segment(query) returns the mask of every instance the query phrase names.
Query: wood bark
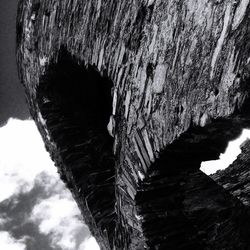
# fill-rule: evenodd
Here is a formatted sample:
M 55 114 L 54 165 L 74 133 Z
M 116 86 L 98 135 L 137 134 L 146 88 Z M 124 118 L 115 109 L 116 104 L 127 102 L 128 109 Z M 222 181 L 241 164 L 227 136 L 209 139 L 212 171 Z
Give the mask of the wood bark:
M 249 209 L 220 186 L 199 171 L 201 161 L 218 158 L 219 154 L 225 150 L 228 140 L 237 136 L 243 127 L 249 127 L 250 115 L 248 109 L 249 97 L 250 53 L 250 11 L 249 0 L 203 0 L 126 0 L 87 0 L 56 1 L 52 0 L 24 0 L 19 2 L 17 21 L 17 60 L 20 78 L 26 89 L 28 101 L 32 115 L 43 137 L 47 148 L 57 165 L 61 177 L 71 190 L 91 231 L 103 249 L 249 249 Z M 109 122 L 109 132 L 113 139 L 107 134 L 106 126 Z M 112 92 L 112 97 L 107 96 L 106 91 Z
M 250 201 L 249 197 L 250 193 L 249 183 L 250 185 L 249 176 L 250 151 L 250 142 L 248 139 L 241 147 L 241 152 L 240 154 L 234 162 L 226 169 L 222 171 L 218 171 L 210 177 L 214 180 L 226 190 L 239 199 L 246 206 L 250 206 Z

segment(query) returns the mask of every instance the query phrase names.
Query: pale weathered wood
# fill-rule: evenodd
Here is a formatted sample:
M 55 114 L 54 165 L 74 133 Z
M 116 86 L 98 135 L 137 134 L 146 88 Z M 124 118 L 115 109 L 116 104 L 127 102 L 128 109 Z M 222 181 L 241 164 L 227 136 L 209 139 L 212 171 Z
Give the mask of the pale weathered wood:
M 165 178 L 164 169 L 158 161 L 151 166 L 155 159 L 163 156 L 165 166 L 175 178 L 174 185 L 181 185 L 180 175 L 185 179 L 185 188 L 176 191 L 175 197 L 181 196 L 178 211 L 182 214 L 192 210 L 189 206 L 181 207 L 184 201 L 192 201 L 194 206 L 199 204 L 196 198 L 202 198 L 202 194 L 191 191 L 197 179 L 199 164 L 205 158 L 215 158 L 223 151 L 228 140 L 227 129 L 230 136 L 238 129 L 249 125 L 249 113 L 238 112 L 243 104 L 247 105 L 247 97 L 249 93 L 250 55 L 249 39 L 250 29 L 250 11 L 249 0 L 203 0 L 126 0 L 81 0 L 62 1 L 46 0 L 24 0 L 19 2 L 17 22 L 17 59 L 20 78 L 26 89 L 31 112 L 43 136 L 47 148 L 56 162 L 62 177 L 69 186 L 76 199 L 91 230 L 103 249 L 139 249 L 148 248 L 163 249 L 169 240 L 176 243 L 168 249 L 200 249 L 184 247 L 178 239 L 173 240 L 169 234 L 157 239 L 158 243 L 154 245 L 154 231 L 150 231 L 147 225 L 151 221 L 140 202 L 149 202 L 146 185 L 153 186 L 154 176 Z M 112 81 L 112 110 L 104 109 L 110 117 L 109 132 L 114 135 L 114 160 L 110 145 L 108 136 L 103 128 L 109 123 L 98 118 L 102 114 L 97 112 L 93 121 L 87 109 L 95 102 L 101 98 L 101 94 L 94 95 L 93 101 L 89 101 L 83 109 L 74 104 L 74 99 L 67 99 L 67 94 L 58 93 L 61 87 L 54 82 L 64 82 L 67 77 L 58 77 L 61 71 L 54 71 L 61 57 L 68 53 L 64 70 L 71 78 L 77 73 L 66 66 L 78 63 L 84 72 L 88 72 L 97 79 L 100 75 Z M 83 169 L 83 177 L 94 175 L 101 164 L 93 166 L 88 156 L 87 148 L 91 148 L 99 156 L 103 154 L 112 158 L 112 163 L 104 169 L 112 172 L 106 181 L 115 175 L 115 180 L 108 182 L 107 193 L 115 196 L 101 213 L 97 204 L 90 208 L 86 197 L 94 191 L 99 198 L 98 175 L 88 189 L 86 181 L 80 184 L 76 181 L 78 167 Z M 184 132 L 193 135 L 199 142 L 190 155 L 198 160 L 189 161 L 192 171 L 188 173 L 185 164 L 175 170 L 175 161 L 168 161 L 168 149 Z M 225 240 L 221 246 L 212 233 L 198 238 L 200 227 L 196 216 L 193 223 L 189 216 L 187 223 L 195 224 L 194 238 L 198 237 L 196 243 L 206 249 L 236 249 L 231 241 L 225 246 L 228 238 L 233 239 L 233 234 L 225 234 Z M 241 227 L 232 223 L 230 232 L 235 230 L 235 241 L 240 241 L 238 249 L 247 249 L 247 234 L 241 234 Z M 247 216 L 244 207 L 223 191 L 222 199 L 236 205 L 241 219 Z M 98 121 L 102 127 L 101 134 L 79 118 L 85 114 L 89 122 Z M 88 88 L 87 95 L 95 91 L 87 87 L 92 85 L 91 76 L 82 75 L 83 83 L 82 92 Z M 209 212 L 204 206 L 204 214 L 208 216 L 209 223 L 220 223 Z M 229 217 L 225 216 L 224 220 L 230 219 L 235 210 L 234 205 L 224 205 L 230 210 Z M 78 151 L 72 148 L 86 142 L 86 146 L 78 156 Z M 178 157 L 187 154 L 180 144 L 174 150 L 179 151 Z M 115 226 L 101 219 L 100 215 L 104 217 L 111 214 L 110 221 L 115 221 Z M 192 148 L 195 141 L 187 139 L 185 146 Z M 209 152 L 199 157 L 199 147 Z M 207 138 L 213 137 L 213 130 L 216 135 L 206 148 Z M 153 165 L 160 169 L 156 175 L 152 172 Z M 186 244 L 191 237 L 186 227 Z M 165 208 L 165 220 L 172 210 Z M 195 126 L 203 128 L 202 132 L 192 130 Z M 220 190 L 214 182 L 210 190 Z M 85 188 L 85 194 L 78 191 L 82 184 Z M 225 129 L 216 121 L 221 118 Z M 156 204 L 168 203 L 166 194 L 166 200 L 162 200 Z M 66 112 L 67 106 L 75 108 Z M 83 134 L 78 142 L 78 132 Z M 157 201 L 158 197 L 156 192 L 153 198 Z M 90 171 L 85 171 L 90 163 Z M 71 89 L 70 79 L 67 88 Z M 207 239 L 208 245 L 202 245 Z M 190 198 L 183 198 L 184 193 Z M 79 113 L 73 115 L 75 109 Z M 207 193 L 203 198 L 210 197 Z

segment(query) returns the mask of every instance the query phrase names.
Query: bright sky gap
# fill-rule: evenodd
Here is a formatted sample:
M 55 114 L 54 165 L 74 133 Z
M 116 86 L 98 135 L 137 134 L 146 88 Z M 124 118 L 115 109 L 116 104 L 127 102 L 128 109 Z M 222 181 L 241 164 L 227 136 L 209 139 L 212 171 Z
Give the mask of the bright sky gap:
M 222 170 L 226 168 L 231 164 L 233 163 L 233 162 L 241 152 L 240 146 L 245 140 L 250 139 L 250 130 L 248 129 L 243 129 L 241 135 L 236 139 L 232 141 L 230 141 L 226 150 L 224 154 L 220 154 L 220 158 L 218 160 L 206 161 L 201 163 L 201 168 L 199 169 L 208 175 L 212 174 L 219 170 Z
M 1 154 L 0 161 L 0 208 L 9 203 L 17 207 L 19 202 L 18 197 L 27 196 L 38 186 L 43 189 L 43 196 L 37 197 L 36 202 L 29 213 L 25 213 L 22 223 L 26 224 L 31 223 L 37 227 L 40 234 L 49 239 L 50 244 L 50 249 L 75 250 L 99 250 L 99 247 L 94 238 L 90 236 L 87 226 L 82 221 L 80 212 L 70 193 L 61 181 L 54 165 L 45 149 L 42 139 L 35 125 L 34 121 L 30 120 L 23 121 L 14 119 L 9 119 L 8 123 L 0 129 L 0 150 Z M 13 233 L 10 229 L 10 224 L 15 228 L 20 225 L 14 225 L 15 218 L 8 216 L 10 215 L 0 212 L 0 249 L 9 250 L 26 250 L 28 242 L 37 240 L 28 234 L 18 238 L 14 237 Z

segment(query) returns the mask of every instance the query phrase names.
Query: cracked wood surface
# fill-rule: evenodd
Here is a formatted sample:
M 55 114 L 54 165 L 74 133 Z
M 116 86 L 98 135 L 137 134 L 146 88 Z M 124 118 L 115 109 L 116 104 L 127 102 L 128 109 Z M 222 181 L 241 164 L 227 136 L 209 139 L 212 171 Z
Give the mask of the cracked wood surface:
M 42 77 L 50 65 L 57 62 L 60 49 L 64 47 L 78 61 L 86 66 L 91 65 L 96 67 L 100 73 L 113 81 L 112 129 L 114 133 L 114 151 L 116 155 L 116 212 L 119 216 L 120 231 L 117 236 L 124 246 L 117 246 L 118 249 L 142 249 L 145 244 L 141 224 L 135 203 L 138 186 L 148 174 L 151 164 L 158 157 L 160 152 L 193 125 L 204 127 L 215 119 L 231 116 L 239 109 L 246 99 L 249 89 L 247 82 L 250 72 L 250 52 L 249 48 L 250 12 L 249 0 L 234 1 L 230 0 L 219 1 L 215 0 L 172 0 L 168 1 L 160 0 L 114 0 L 110 1 L 96 0 L 82 1 L 24 0 L 19 2 L 17 22 L 17 58 L 20 79 L 25 86 L 32 114 L 39 127 L 49 151 L 56 155 L 55 159 L 70 179 L 71 174 L 61 158 L 59 148 L 37 103 L 37 90 Z M 92 220 L 92 232 L 97 238 L 103 249 L 110 248 L 106 234 L 98 231 Z M 84 213 L 85 201 L 76 197 Z M 73 188 L 73 192 L 76 196 L 77 190 Z
M 222 186 L 224 189 L 228 191 L 234 196 L 241 200 L 244 205 L 249 206 L 250 204 L 250 170 L 249 166 L 250 162 L 250 140 L 248 139 L 241 147 L 241 152 L 238 156 L 236 160 L 226 169 L 222 171 L 217 171 L 215 174 L 211 175 L 212 179 Z

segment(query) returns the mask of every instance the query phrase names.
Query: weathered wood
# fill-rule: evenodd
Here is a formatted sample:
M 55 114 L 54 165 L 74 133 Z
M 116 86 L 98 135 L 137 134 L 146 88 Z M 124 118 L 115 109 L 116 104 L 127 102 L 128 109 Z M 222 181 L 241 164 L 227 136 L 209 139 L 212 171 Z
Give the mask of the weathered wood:
M 226 169 L 222 171 L 218 171 L 214 174 L 210 176 L 226 190 L 236 197 L 240 200 L 241 200 L 244 205 L 249 206 L 250 206 L 250 167 L 249 169 L 250 163 L 250 142 L 248 139 L 242 146 L 241 150 L 242 152 L 241 153 L 233 163 Z
M 75 197 L 92 232 L 97 239 L 102 249 L 163 249 L 171 238 L 171 249 L 190 249 L 183 243 L 178 239 L 183 235 L 189 235 L 186 240 L 190 239 L 189 224 L 199 223 L 198 215 L 192 212 L 193 207 L 199 206 L 200 200 L 210 197 L 209 190 L 210 184 L 204 190 L 204 198 L 202 192 L 192 191 L 194 184 L 201 185 L 197 176 L 200 162 L 208 158 L 216 158 L 225 148 L 229 138 L 236 136 L 241 128 L 249 125 L 249 111 L 245 108 L 248 104 L 250 64 L 250 11 L 249 0 L 226 0 L 222 1 L 210 0 L 130 0 L 126 1 L 118 0 L 82 0 L 61 1 L 47 0 L 21 0 L 19 4 L 17 22 L 17 58 L 20 79 L 25 86 L 32 115 L 37 123 L 46 145 L 57 165 L 60 173 Z M 157 225 L 150 229 L 146 226 L 154 223 L 152 212 L 149 217 L 141 207 L 141 200 L 150 203 L 147 186 L 157 190 L 151 177 L 153 165 L 163 188 L 168 180 L 168 170 L 174 170 L 174 186 L 182 185 L 181 176 L 185 179 L 185 187 L 172 190 L 173 199 L 177 199 L 180 220 L 185 232 L 177 237 L 165 236 L 157 239 L 158 243 L 153 243 Z M 194 244 L 192 249 L 233 249 L 248 249 L 249 230 L 244 233 L 239 225 L 234 223 L 236 217 L 240 220 L 249 217 L 244 207 L 237 203 L 234 198 L 227 194 L 203 175 L 204 183 L 211 183 L 211 190 L 217 190 L 230 214 L 224 217 L 224 221 L 232 219 L 228 233 L 222 234 L 224 241 L 219 245 L 216 231 L 203 233 L 203 238 L 196 241 L 199 233 L 194 230 Z M 171 205 L 165 187 L 166 197 L 161 200 L 156 191 L 152 197 L 164 212 L 163 221 L 176 220 L 178 216 L 170 218 L 164 204 Z M 167 157 L 177 141 L 177 145 L 174 149 L 188 164 L 174 161 Z M 223 219 L 216 219 L 205 205 L 202 209 L 209 223 L 222 223 Z M 115 139 L 110 138 L 105 129 L 110 115 L 109 132 Z M 112 92 L 112 98 L 103 98 L 101 93 Z M 165 226 L 173 229 L 173 235 L 179 231 L 171 223 Z M 181 144 L 176 140 L 186 132 L 188 139 L 181 139 Z M 159 157 L 164 159 L 164 164 L 152 163 Z M 80 151 L 73 149 L 77 145 L 83 145 Z M 190 203 L 185 208 L 181 207 L 188 199 Z M 183 214 L 191 212 L 191 216 L 185 219 Z M 192 169 L 192 174 L 186 174 L 187 169 Z M 239 211 L 235 218 L 235 205 Z M 105 209 L 101 212 L 99 201 Z M 106 79 L 112 82 L 112 90 Z M 213 212 L 220 212 L 218 206 Z M 193 151 L 186 150 L 183 145 Z M 90 176 L 94 177 L 89 183 Z

